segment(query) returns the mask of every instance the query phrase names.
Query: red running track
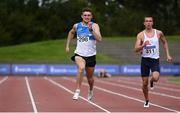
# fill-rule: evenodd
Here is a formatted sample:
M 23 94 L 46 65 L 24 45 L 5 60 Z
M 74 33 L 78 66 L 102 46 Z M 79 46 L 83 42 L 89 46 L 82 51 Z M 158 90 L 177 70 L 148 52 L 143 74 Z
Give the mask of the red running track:
M 38 76 L 40 77 L 31 76 L 27 77 L 23 76 L 0 76 L 0 112 L 36 112 L 34 113 L 43 112 L 180 112 L 180 84 L 171 83 L 167 80 L 172 78 L 170 77 L 161 77 L 159 83 L 155 84 L 155 89 L 149 93 L 150 97 L 150 108 L 143 108 L 144 99 L 141 88 L 141 77 L 123 77 L 121 76 L 109 78 L 95 78 L 94 95 L 92 102 L 86 100 L 88 85 L 85 77 L 81 89 L 81 96 L 78 101 L 72 100 L 73 93 L 75 89 L 75 77 L 60 77 Z

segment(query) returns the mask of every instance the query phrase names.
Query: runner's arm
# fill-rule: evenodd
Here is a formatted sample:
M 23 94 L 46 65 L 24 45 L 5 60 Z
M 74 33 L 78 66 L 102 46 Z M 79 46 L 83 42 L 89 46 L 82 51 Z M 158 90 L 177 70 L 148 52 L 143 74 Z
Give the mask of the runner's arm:
M 141 42 L 143 42 L 142 38 L 142 34 L 140 32 L 137 36 L 134 49 L 135 52 L 141 52 L 143 48 L 145 45 L 146 44 Z
M 168 62 L 172 62 L 172 57 L 170 56 L 168 43 L 163 33 L 164 32 L 159 31 L 160 39 L 163 44 L 164 49 L 166 53 L 167 61 Z
M 72 29 L 69 31 L 66 44 L 66 50 L 64 51 L 69 52 L 69 48 L 71 41 L 72 40 L 74 36 L 76 31 L 75 26 L 75 24 Z
M 95 37 L 98 42 L 102 41 L 102 35 L 101 37 L 100 29 L 98 24 L 94 23 L 92 26 L 92 30 L 90 30 Z

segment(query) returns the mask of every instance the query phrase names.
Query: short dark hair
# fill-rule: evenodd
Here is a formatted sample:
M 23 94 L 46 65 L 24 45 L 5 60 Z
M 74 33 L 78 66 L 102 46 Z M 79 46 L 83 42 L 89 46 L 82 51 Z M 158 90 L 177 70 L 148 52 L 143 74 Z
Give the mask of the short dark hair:
M 153 16 L 151 15 L 145 15 L 144 18 L 153 18 Z
M 153 21 L 153 16 L 149 15 L 145 15 L 147 16 L 144 16 L 144 21 L 145 19 L 146 18 L 152 18 Z
M 83 12 L 91 12 L 92 15 L 92 10 L 88 7 L 84 8 L 83 8 L 81 13 L 83 14 Z

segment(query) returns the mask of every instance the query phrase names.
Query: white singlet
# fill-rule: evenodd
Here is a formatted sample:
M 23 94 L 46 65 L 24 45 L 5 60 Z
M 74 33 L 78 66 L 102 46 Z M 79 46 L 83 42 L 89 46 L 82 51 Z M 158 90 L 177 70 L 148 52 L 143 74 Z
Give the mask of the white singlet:
M 154 36 L 152 37 L 148 37 L 145 32 L 146 31 L 143 31 L 144 35 L 144 40 L 143 44 L 145 41 L 149 41 L 150 45 L 146 45 L 143 49 L 142 53 L 142 57 L 149 58 L 158 59 L 159 57 L 159 39 L 157 35 L 157 31 L 158 30 L 154 29 Z
M 88 57 L 96 55 L 96 40 L 92 33 L 90 32 L 88 27 L 87 25 L 83 25 L 83 24 L 84 23 L 80 22 L 76 24 L 77 41 L 77 44 L 76 49 L 74 53 L 75 53 L 81 56 Z

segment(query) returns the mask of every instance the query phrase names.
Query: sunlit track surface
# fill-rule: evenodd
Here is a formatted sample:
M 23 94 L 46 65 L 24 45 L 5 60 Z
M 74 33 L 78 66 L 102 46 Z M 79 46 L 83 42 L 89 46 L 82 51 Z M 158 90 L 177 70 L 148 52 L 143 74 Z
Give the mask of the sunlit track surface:
M 8 78 L 8 76 L 4 76 L 6 77 L 0 77 L 0 84 L 1 84 L 7 80 Z
M 137 92 L 136 90 L 136 92 L 132 90 L 133 89 L 127 90 L 127 85 L 123 87 L 125 88 L 121 87 L 122 88 L 115 87 L 113 82 L 109 84 L 102 84 L 102 81 L 96 80 L 96 84 L 95 88 L 99 90 L 103 91 L 107 93 L 113 94 L 114 95 L 123 97 L 128 99 L 133 100 L 140 102 L 143 102 L 143 99 L 140 98 L 144 97 L 142 95 L 141 93 L 143 92 L 139 89 Z M 173 101 L 175 106 L 176 105 L 179 104 L 179 100 L 174 99 L 174 101 L 170 100 L 172 99 L 166 98 L 167 104 L 168 102 L 171 107 L 172 103 Z M 152 105 L 160 108 L 167 109 L 174 112 L 179 112 L 176 110 L 167 108 L 157 104 L 151 103 Z M 75 80 L 71 79 L 66 77 L 65 79 L 70 80 L 75 82 Z M 154 97 L 155 98 L 161 98 L 161 96 L 159 97 L 153 95 Z M 101 82 L 101 84 L 98 83 Z M 162 100 L 159 101 L 162 102 Z M 164 99 L 163 102 L 165 102 Z M 138 97 L 141 96 L 142 96 L 142 97 Z M 85 85 L 87 85 L 86 83 Z M 119 83 L 118 85 L 120 85 Z M 155 99 L 157 100 L 159 99 Z M 99 86 L 101 87 L 98 87 Z
M 91 102 L 86 99 L 87 96 L 88 86 L 86 78 L 84 78 L 83 83 L 81 89 L 81 95 L 78 101 L 73 100 L 72 98 L 75 88 L 75 77 L 68 77 L 64 76 L 60 77 L 56 76 L 27 76 L 29 77 L 21 76 L 0 76 L 0 112 L 31 112 L 35 113 L 46 112 L 108 112 L 106 113 L 115 112 L 180 112 L 180 84 L 168 82 L 169 77 L 161 77 L 159 83 L 155 84 L 155 89 L 150 91 L 150 108 L 143 108 L 144 99 L 141 87 L 141 82 L 142 82 L 140 77 L 123 77 L 121 76 L 109 78 L 95 78 L 94 95 L 93 99 Z
M 7 77 L 9 78 L 4 81 L 4 82 L 0 84 L 0 112 L 31 112 L 32 110 L 31 101 L 29 97 L 27 88 L 26 83 L 24 77 Z

